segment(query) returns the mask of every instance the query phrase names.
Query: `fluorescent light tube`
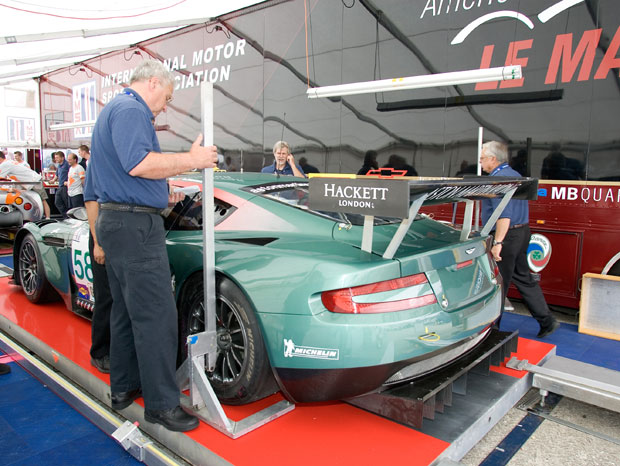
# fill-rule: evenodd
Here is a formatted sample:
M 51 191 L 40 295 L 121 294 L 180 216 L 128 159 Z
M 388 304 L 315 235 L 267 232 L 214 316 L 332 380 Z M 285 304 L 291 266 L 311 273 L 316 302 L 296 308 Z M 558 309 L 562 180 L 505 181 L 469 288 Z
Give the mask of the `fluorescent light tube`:
M 513 65 L 511 66 L 470 70 L 390 79 L 311 88 L 306 91 L 309 98 L 332 97 L 410 89 L 456 85 L 483 82 L 522 79 L 521 65 Z
M 95 121 L 89 122 L 82 122 L 70 123 L 54 124 L 50 125 L 50 130 L 55 131 L 59 130 L 72 129 L 86 128 L 90 127 L 94 127 Z

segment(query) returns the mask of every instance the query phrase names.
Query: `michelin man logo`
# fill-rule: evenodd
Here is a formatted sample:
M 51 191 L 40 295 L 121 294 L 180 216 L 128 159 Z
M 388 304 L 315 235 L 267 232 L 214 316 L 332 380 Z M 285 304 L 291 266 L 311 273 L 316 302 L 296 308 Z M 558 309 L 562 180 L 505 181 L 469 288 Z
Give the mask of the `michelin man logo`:
M 334 349 L 320 348 L 294 345 L 296 344 L 290 339 L 285 339 L 283 340 L 284 344 L 284 357 L 300 357 L 316 359 L 339 360 L 339 349 Z
M 293 353 L 295 346 L 292 340 L 286 339 L 284 339 L 284 345 L 285 349 L 284 354 L 285 357 L 293 357 Z

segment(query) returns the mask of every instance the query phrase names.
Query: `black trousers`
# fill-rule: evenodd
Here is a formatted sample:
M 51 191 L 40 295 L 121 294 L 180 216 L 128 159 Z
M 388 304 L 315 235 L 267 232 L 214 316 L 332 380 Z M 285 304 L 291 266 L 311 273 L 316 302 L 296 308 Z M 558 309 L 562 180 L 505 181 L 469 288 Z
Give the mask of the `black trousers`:
M 95 261 L 93 253 L 94 243 L 92 235 L 89 235 L 89 249 L 91 261 L 91 266 L 93 274 L 93 290 L 95 301 L 95 306 L 91 323 L 91 341 L 90 356 L 96 359 L 99 359 L 110 354 L 110 316 L 112 305 L 112 298 L 105 265 L 100 264 Z
M 78 194 L 80 195 L 72 196 L 68 196 L 69 201 L 68 205 L 70 210 L 71 209 L 77 207 L 84 207 L 85 205 L 84 201 L 83 194 Z
M 69 198 L 67 192 L 67 186 L 59 186 L 56 191 L 54 201 L 56 207 L 58 211 L 62 216 L 64 218 L 66 218 L 66 212 L 70 209 L 69 202 Z
M 96 226 L 98 240 L 106 255 L 106 268 L 113 300 L 110 320 L 111 336 L 110 359 L 111 392 L 125 392 L 142 387 L 145 409 L 154 410 L 170 409 L 179 405 L 180 391 L 176 384 L 176 369 L 178 330 L 177 312 L 171 284 L 171 276 L 165 242 L 165 233 L 162 217 L 156 214 L 100 210 Z
M 503 243 L 500 255 L 502 260 L 497 263 L 503 282 L 503 303 L 506 297 L 511 281 L 520 293 L 531 314 L 538 322 L 541 328 L 548 328 L 552 323 L 554 319 L 547 305 L 538 282 L 532 277 L 527 260 L 527 251 L 531 234 L 529 224 L 522 227 L 509 229 Z

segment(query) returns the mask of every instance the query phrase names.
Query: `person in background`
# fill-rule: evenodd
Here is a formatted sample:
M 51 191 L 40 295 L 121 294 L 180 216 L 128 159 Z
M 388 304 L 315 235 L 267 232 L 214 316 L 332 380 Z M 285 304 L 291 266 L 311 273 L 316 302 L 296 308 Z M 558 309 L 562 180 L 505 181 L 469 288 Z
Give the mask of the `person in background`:
M 128 87 L 106 104 L 97 119 L 92 135 L 91 155 L 87 176 L 93 183 L 93 195 L 85 197 L 87 201 L 97 201 L 99 208 L 95 227 L 96 237 L 105 255 L 105 264 L 112 297 L 112 309 L 110 319 L 110 369 L 111 403 L 113 409 L 123 410 L 143 394 L 145 422 L 159 424 L 171 431 L 186 431 L 199 427 L 198 419 L 184 411 L 180 405 L 180 392 L 176 382 L 176 358 L 178 347 L 178 322 L 176 305 L 172 288 L 163 220 L 161 212 L 169 203 L 181 200 L 180 196 L 169 195 L 166 178 L 194 169 L 214 168 L 217 163 L 217 147 L 201 147 L 203 136 L 199 135 L 186 153 L 162 153 L 154 126 L 155 117 L 166 109 L 173 96 L 175 77 L 160 61 L 146 59 L 134 69 Z
M 295 162 L 294 156 L 290 153 L 290 147 L 288 143 L 284 141 L 277 141 L 273 147 L 274 160 L 273 164 L 263 167 L 261 171 L 263 173 L 271 173 L 279 175 L 288 175 L 300 177 L 305 177 L 303 170 Z
M 91 364 L 101 372 L 110 373 L 110 344 L 111 340 L 110 329 L 110 318 L 113 302 L 105 264 L 105 254 L 97 239 L 95 227 L 99 212 L 99 205 L 96 201 L 92 176 L 87 172 L 84 189 L 85 204 L 89 225 L 89 249 L 93 279 L 93 292 L 95 300 L 95 304 L 91 321 L 91 345 L 90 350 Z
M 57 151 L 54 155 L 54 159 L 57 165 L 57 170 L 56 175 L 58 183 L 58 187 L 55 194 L 55 206 L 63 218 L 66 218 L 66 213 L 69 208 L 69 200 L 67 192 L 67 187 L 66 183 L 68 179 L 69 164 L 66 160 L 63 151 Z
M 224 162 L 226 171 L 235 172 L 239 171 L 238 168 L 233 160 L 231 156 L 227 155 L 225 158 L 225 162 Z
M 14 154 L 14 160 L 29 169 L 31 168 L 27 161 L 26 162 L 23 158 L 23 155 L 21 151 L 15 151 Z
M 320 171 L 314 166 L 309 164 L 306 157 L 303 157 L 299 159 L 299 165 L 305 174 L 312 173 L 320 173 Z
M 3 153 L 0 153 L 0 178 L 6 178 L 14 181 L 31 183 L 34 182 L 40 182 L 42 178 L 40 174 L 29 168 L 15 161 L 9 161 Z M 26 185 L 24 189 L 35 191 L 41 198 L 45 218 L 50 219 L 50 208 L 47 202 L 48 196 L 41 184 L 37 185 Z
M 70 153 L 67 158 L 70 166 L 67 182 L 67 191 L 69 202 L 69 209 L 80 207 L 84 207 L 83 187 L 85 176 L 85 170 L 78 162 L 76 154 Z
M 402 176 L 418 176 L 418 174 L 414 167 L 406 163 L 405 158 L 401 156 L 396 154 L 392 154 L 389 158 L 387 164 L 382 167 L 385 168 L 391 168 L 395 170 L 401 170 L 406 172 Z
M 377 152 L 373 150 L 368 150 L 365 154 L 363 165 L 358 171 L 356 175 L 365 175 L 371 170 L 375 170 L 379 168 L 377 160 L 377 156 L 378 156 Z
M 540 329 L 536 337 L 541 338 L 550 335 L 558 329 L 560 325 L 551 313 L 546 303 L 541 289 L 537 281 L 531 275 L 527 259 L 527 252 L 531 234 L 529 224 L 529 216 L 528 201 L 514 199 L 509 201 L 496 223 L 493 233 L 494 239 L 491 251 L 496 261 L 503 280 L 503 293 L 502 302 L 504 303 L 511 281 L 516 286 L 531 314 L 538 321 Z M 491 176 L 510 177 L 520 177 L 520 174 L 508 165 L 508 149 L 505 144 L 495 141 L 483 144 L 480 159 L 482 170 Z M 486 223 L 501 200 L 500 198 L 482 200 L 481 213 L 483 224 Z M 504 308 L 502 304 L 502 313 Z
M 90 157 L 90 150 L 88 146 L 86 145 L 80 145 L 78 149 L 78 153 L 81 158 L 79 162 L 79 163 L 86 171 L 87 167 L 88 161 Z

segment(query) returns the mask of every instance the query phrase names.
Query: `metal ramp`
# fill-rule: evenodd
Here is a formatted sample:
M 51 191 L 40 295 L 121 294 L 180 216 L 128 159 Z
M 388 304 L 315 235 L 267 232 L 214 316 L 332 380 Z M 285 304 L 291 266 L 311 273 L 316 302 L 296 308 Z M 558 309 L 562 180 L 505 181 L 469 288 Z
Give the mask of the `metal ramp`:
M 530 364 L 527 360 L 519 360 L 514 357 L 505 365 L 511 369 L 530 371 L 533 375 L 532 386 L 539 389 L 542 397 L 542 405 L 549 392 L 561 395 L 617 412 L 620 412 L 620 372 L 555 355 L 550 357 L 539 366 Z
M 517 350 L 518 332 L 503 332 L 494 329 L 482 344 L 462 359 L 447 366 L 434 374 L 415 381 L 397 385 L 384 391 L 345 400 L 345 402 L 411 427 L 421 430 L 424 418 L 433 420 L 436 413 L 443 413 L 446 407 L 452 406 L 453 394 L 467 395 L 468 375 L 473 374 L 485 376 L 489 375 L 491 366 L 497 366 Z

